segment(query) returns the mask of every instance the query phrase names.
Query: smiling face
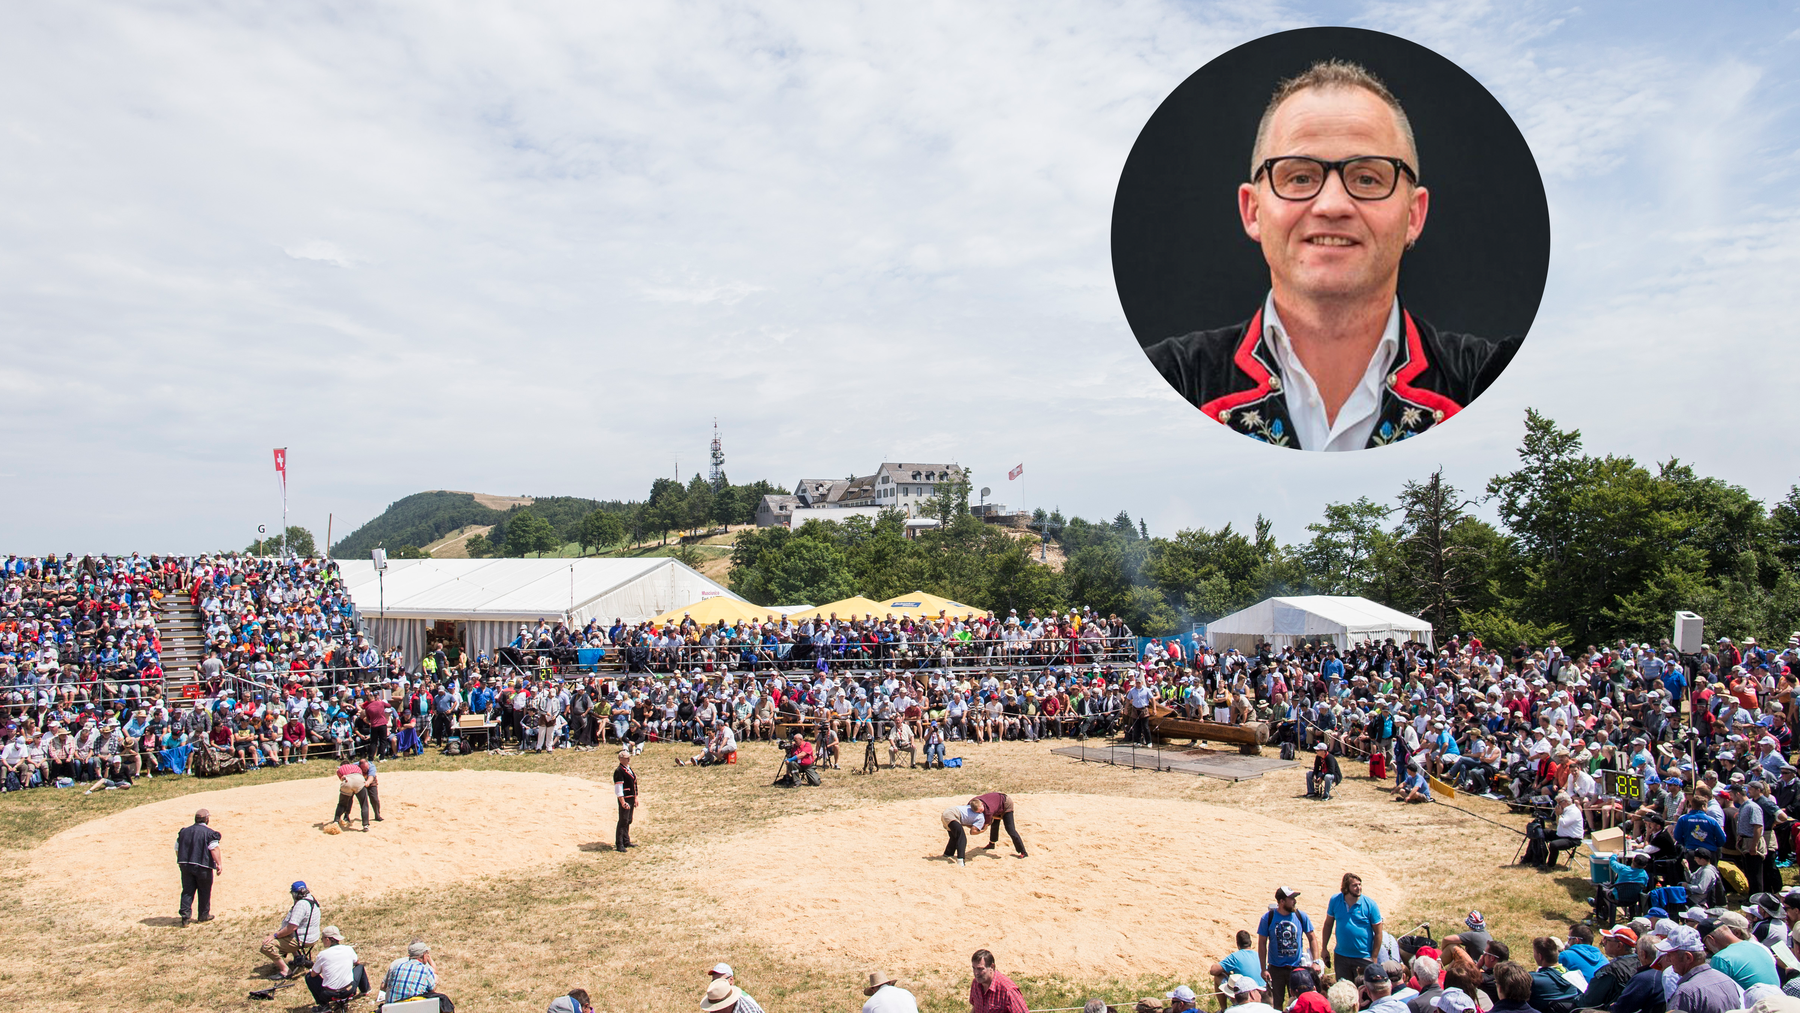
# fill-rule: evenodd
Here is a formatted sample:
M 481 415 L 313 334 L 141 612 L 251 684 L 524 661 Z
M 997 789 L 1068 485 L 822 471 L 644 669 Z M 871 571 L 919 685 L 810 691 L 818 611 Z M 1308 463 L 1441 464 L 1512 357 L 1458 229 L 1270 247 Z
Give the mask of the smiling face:
M 1349 195 L 1338 172 L 1330 172 L 1320 193 L 1308 200 L 1287 200 L 1275 195 L 1265 172 L 1255 182 L 1239 185 L 1239 207 L 1244 231 L 1262 247 L 1278 301 L 1346 302 L 1394 294 L 1400 259 L 1407 245 L 1421 234 L 1426 216 L 1429 193 L 1402 174 L 1395 192 L 1384 200 L 1356 200 Z M 1324 87 L 1301 90 L 1283 101 L 1272 118 L 1258 159 L 1301 155 L 1329 161 L 1368 155 L 1402 158 L 1410 165 L 1418 163 L 1392 109 L 1377 95 L 1361 87 Z

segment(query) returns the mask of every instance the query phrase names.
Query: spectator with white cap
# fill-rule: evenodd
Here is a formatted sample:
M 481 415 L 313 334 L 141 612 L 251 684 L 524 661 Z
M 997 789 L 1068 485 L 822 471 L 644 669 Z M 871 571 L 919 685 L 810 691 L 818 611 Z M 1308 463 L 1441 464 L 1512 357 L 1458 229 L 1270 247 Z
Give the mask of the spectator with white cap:
M 1478 1013 L 1479 1009 L 1478 1003 L 1459 987 L 1447 988 L 1432 1001 L 1431 1007 L 1444 1013 Z
M 1656 968 L 1674 971 L 1676 983 L 1667 1000 L 1668 1010 L 1674 1013 L 1722 1013 L 1743 1008 L 1743 990 L 1733 979 L 1710 965 L 1702 938 L 1696 929 L 1684 926 L 1672 929 L 1656 947 L 1657 957 Z
M 732 966 L 727 963 L 721 962 L 716 964 L 708 971 L 711 981 L 715 984 L 720 981 L 725 981 L 728 985 L 735 986 L 735 974 Z M 762 1007 L 751 997 L 740 988 L 738 992 L 737 1005 L 737 1013 L 763 1013 Z
M 1278 1013 L 1275 1009 L 1263 1000 L 1265 989 L 1260 983 L 1246 975 L 1234 973 L 1226 977 L 1220 986 L 1220 991 L 1224 993 L 1230 1004 L 1225 1008 L 1225 1013 Z
M 343 933 L 335 926 L 327 926 L 320 930 L 321 949 L 313 958 L 313 970 L 304 977 L 317 1006 L 324 1007 L 336 1001 L 367 994 L 371 988 L 365 969 L 353 948 L 343 941 Z
M 884 972 L 876 971 L 869 974 L 869 981 L 863 993 L 868 997 L 862 1007 L 862 1013 L 918 1013 L 916 999 L 910 991 L 899 987 L 896 978 Z
M 584 989 L 575 988 L 562 995 L 557 996 L 547 1007 L 547 1013 L 595 1013 L 589 995 Z
M 1181 985 L 1164 995 L 1169 1000 L 1168 1013 L 1185 1013 L 1190 1010 L 1196 1009 L 1196 995 L 1190 986 Z
M 448 999 L 436 990 L 437 974 L 429 943 L 421 939 L 414 939 L 408 944 L 406 956 L 395 960 L 389 967 L 383 981 L 381 1001 L 385 1003 L 396 1003 L 418 998 L 437 998 L 442 1010 L 452 1010 L 453 1006 Z

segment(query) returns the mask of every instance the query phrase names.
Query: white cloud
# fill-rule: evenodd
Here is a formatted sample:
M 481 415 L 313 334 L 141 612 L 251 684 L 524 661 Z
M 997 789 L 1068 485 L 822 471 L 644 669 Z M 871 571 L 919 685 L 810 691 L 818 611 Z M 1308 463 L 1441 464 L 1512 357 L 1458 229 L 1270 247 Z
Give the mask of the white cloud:
M 341 268 L 353 267 L 357 263 L 356 259 L 345 253 L 335 244 L 322 240 L 310 240 L 293 246 L 283 247 L 283 251 L 293 259 L 323 262 Z
M 716 303 L 731 307 L 752 293 L 764 291 L 763 287 L 741 281 L 715 282 L 684 286 L 675 285 L 647 286 L 642 288 L 643 297 L 656 302 L 702 305 Z
M 1774 48 L 1699 46 L 1678 23 L 1659 35 L 1635 29 L 1635 14 L 1552 4 L 1373 4 L 1352 22 L 1409 35 L 1465 65 L 1507 104 L 1543 162 L 1553 207 L 1555 263 L 1543 314 L 1518 363 L 1486 398 L 1428 440 L 1335 461 L 1281 454 L 1228 435 L 1173 399 L 1131 344 L 1110 282 L 1109 215 L 1118 172 L 1141 125 L 1172 87 L 1213 56 L 1262 33 L 1337 18 L 1335 8 L 1236 3 L 841 5 L 643 5 L 455 6 L 412 1 L 360 8 L 101 5 L 0 10 L 0 187 L 0 326 L 11 340 L 0 373 L 11 425 L 0 471 L 34 474 L 47 459 L 78 497 L 14 497 L 0 519 L 0 543 L 80 549 L 238 546 L 274 506 L 267 448 L 291 447 L 295 521 L 342 534 L 398 496 L 429 487 L 636 497 L 678 457 L 694 469 L 719 416 L 734 478 L 862 472 L 884 457 L 956 456 L 1016 506 L 1005 470 L 1024 459 L 1028 500 L 1094 516 L 1148 513 L 1152 530 L 1273 516 L 1283 537 L 1298 539 L 1325 499 L 1384 496 L 1443 462 L 1464 486 L 1509 466 L 1526 403 L 1583 430 L 1594 448 L 1684 459 L 1765 495 L 1784 487 L 1800 411 L 1773 390 L 1793 305 L 1792 187 L 1774 175 L 1800 137 L 1777 101 L 1795 74 Z M 1692 410 L 1713 389 L 1748 389 L 1769 424 L 1749 443 L 1726 412 Z M 131 467 L 160 477 L 159 494 L 117 512 L 102 493 Z M 1740 376 L 1702 381 L 1692 362 L 1717 355 Z

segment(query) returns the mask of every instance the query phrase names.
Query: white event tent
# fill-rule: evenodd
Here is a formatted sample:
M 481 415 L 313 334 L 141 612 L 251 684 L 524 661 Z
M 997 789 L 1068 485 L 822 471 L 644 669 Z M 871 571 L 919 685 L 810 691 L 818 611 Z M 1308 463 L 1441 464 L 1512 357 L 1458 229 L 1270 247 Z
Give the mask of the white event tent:
M 490 655 L 517 635 L 519 625 L 535 625 L 540 618 L 583 626 L 589 619 L 643 621 L 672 608 L 719 596 L 738 598 L 725 587 L 672 557 L 646 558 L 434 559 L 389 560 L 385 575 L 378 575 L 371 560 L 346 560 L 339 563 L 348 594 L 369 626 L 378 647 L 400 646 L 410 668 L 424 655 L 430 629 L 450 628 L 470 653 Z
M 1236 648 L 1249 653 L 1259 641 L 1279 646 L 1328 640 L 1343 649 L 1367 639 L 1379 643 L 1390 637 L 1400 644 L 1412 639 L 1429 646 L 1433 643 L 1432 628 L 1429 622 L 1361 597 L 1312 595 L 1269 598 L 1206 625 L 1206 640 L 1216 649 Z

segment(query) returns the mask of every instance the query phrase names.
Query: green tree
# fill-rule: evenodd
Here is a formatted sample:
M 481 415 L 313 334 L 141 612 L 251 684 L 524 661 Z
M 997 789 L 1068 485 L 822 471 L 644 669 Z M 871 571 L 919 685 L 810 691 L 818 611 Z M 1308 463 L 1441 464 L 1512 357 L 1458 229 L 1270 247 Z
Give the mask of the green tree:
M 949 527 L 955 518 L 969 514 L 968 500 L 972 484 L 972 471 L 959 468 L 949 472 L 950 478 L 937 481 L 934 487 L 934 494 L 920 503 L 921 516 L 938 518 L 942 527 Z
M 430 554 L 416 546 L 408 545 L 403 545 L 393 552 L 393 558 L 400 559 L 419 559 L 430 558 Z
M 1376 577 L 1376 558 L 1392 538 L 1382 525 L 1394 509 L 1377 504 L 1365 496 L 1350 503 L 1326 504 L 1322 521 L 1306 525 L 1314 537 L 1296 553 L 1308 572 L 1309 583 L 1320 593 L 1330 595 L 1362 595 Z
M 491 543 L 485 534 L 478 533 L 470 536 L 464 542 L 466 552 L 469 558 L 482 558 L 499 554 L 500 548 Z
M 302 558 L 314 557 L 318 554 L 313 534 L 304 527 L 291 525 L 287 529 L 287 550 L 291 555 Z M 282 550 L 282 541 L 279 533 L 262 539 L 260 545 L 262 553 L 269 556 L 278 555 Z M 252 542 L 245 550 L 245 555 L 255 555 L 258 549 L 258 542 Z
M 654 481 L 649 497 L 639 515 L 644 531 L 661 537 L 663 544 L 667 544 L 667 532 L 684 529 L 688 520 L 686 505 L 686 489 L 675 479 L 659 478 Z
M 533 551 L 538 552 L 541 558 L 542 553 L 555 549 L 558 545 L 554 531 L 549 522 L 526 509 L 514 515 L 508 524 L 506 546 L 507 556 L 522 557 Z
M 684 505 L 685 515 L 683 527 L 691 531 L 697 531 L 705 527 L 711 522 L 714 509 L 715 493 L 712 487 L 698 472 L 686 488 Z
M 577 531 L 577 541 L 584 555 L 588 547 L 604 549 L 615 545 L 625 537 L 624 523 L 616 513 L 598 509 L 591 512 L 582 519 Z

